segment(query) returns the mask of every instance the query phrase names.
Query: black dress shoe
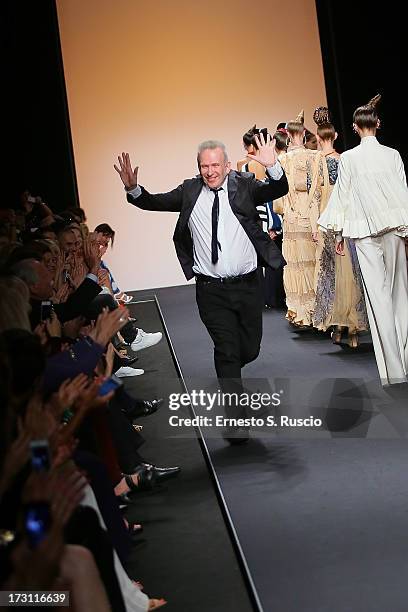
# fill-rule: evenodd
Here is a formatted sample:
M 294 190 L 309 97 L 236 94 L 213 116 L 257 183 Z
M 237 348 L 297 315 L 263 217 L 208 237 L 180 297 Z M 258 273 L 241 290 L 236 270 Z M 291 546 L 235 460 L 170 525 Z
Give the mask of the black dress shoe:
M 152 469 L 155 475 L 155 482 L 161 482 L 177 475 L 181 470 L 181 468 L 177 466 L 175 467 L 159 467 L 146 463 L 142 463 L 144 467 Z
M 132 419 L 136 419 L 140 417 L 148 416 L 156 412 L 163 403 L 164 401 L 162 398 L 151 400 L 133 400 L 131 407 L 125 409 L 125 411 L 128 417 Z

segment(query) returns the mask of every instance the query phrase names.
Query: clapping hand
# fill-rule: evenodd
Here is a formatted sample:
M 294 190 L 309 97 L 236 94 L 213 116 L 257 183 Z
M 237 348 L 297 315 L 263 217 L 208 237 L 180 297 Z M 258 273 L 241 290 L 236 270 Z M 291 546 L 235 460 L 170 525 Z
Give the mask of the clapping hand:
M 99 246 L 96 239 L 92 233 L 84 240 L 83 244 L 84 260 L 87 265 L 90 272 L 94 274 L 97 274 L 100 265 L 101 255 L 100 251 Z
M 138 184 L 137 180 L 138 172 L 139 167 L 137 165 L 132 171 L 132 167 L 129 153 L 122 152 L 122 156 L 118 156 L 119 168 L 115 163 L 114 166 L 115 170 L 117 171 L 125 187 L 128 191 L 135 188 Z
M 60 422 L 64 411 L 72 407 L 72 406 L 88 385 L 88 376 L 82 373 L 72 379 L 66 379 L 60 386 L 57 392 L 51 396 L 47 405 L 51 411 L 58 423 Z
M 106 308 L 103 308 L 96 321 L 95 326 L 89 334 L 89 335 L 94 341 L 104 347 L 108 344 L 113 336 L 129 321 L 129 312 L 127 308 L 118 308 L 110 311 Z
M 106 406 L 116 391 L 112 390 L 108 393 L 104 395 L 99 395 L 99 389 L 105 381 L 105 378 L 100 377 L 93 380 L 83 392 L 75 403 L 75 409 L 80 415 L 84 416 L 93 410 Z
M 255 135 L 254 137 L 256 144 L 257 150 L 255 154 L 247 154 L 247 157 L 256 161 L 262 165 L 267 168 L 274 166 L 277 160 L 277 153 L 275 147 L 276 140 L 271 138 L 269 134 L 267 143 L 262 132 L 258 135 Z

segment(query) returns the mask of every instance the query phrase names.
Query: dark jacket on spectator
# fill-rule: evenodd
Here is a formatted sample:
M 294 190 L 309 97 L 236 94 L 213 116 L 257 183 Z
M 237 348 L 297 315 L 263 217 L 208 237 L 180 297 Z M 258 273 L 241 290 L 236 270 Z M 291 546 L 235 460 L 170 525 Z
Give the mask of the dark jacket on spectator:
M 81 373 L 91 375 L 94 370 L 104 351 L 104 347 L 93 341 L 91 338 L 87 337 L 77 341 L 68 349 L 49 357 L 46 362 L 43 385 L 44 394 L 48 394 L 57 390 L 64 380 L 73 378 Z
M 92 301 L 101 291 L 101 287 L 93 280 L 89 278 L 85 278 L 83 282 L 79 286 L 74 293 L 70 295 L 66 302 L 53 305 L 54 310 L 61 323 L 71 320 L 85 313 L 89 305 Z M 32 310 L 30 314 L 30 318 L 32 329 L 36 327 L 41 320 L 41 300 L 30 300 Z

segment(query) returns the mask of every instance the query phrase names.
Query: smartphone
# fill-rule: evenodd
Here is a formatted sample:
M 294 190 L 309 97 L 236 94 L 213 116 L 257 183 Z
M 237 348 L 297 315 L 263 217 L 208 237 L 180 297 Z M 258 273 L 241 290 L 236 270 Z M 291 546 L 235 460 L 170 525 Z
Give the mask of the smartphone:
M 98 395 L 103 396 L 107 394 L 111 391 L 116 389 L 123 385 L 123 382 L 119 379 L 114 376 L 111 376 L 111 377 L 104 381 L 99 389 Z
M 46 536 L 51 526 L 51 513 L 49 503 L 40 501 L 42 502 L 34 502 L 27 504 L 24 508 L 24 525 L 25 533 L 27 537 L 30 548 L 36 548 L 43 540 Z
M 33 470 L 38 471 L 49 471 L 51 463 L 50 457 L 50 453 L 48 441 L 44 439 L 45 440 L 34 440 L 30 442 L 31 459 L 31 463 Z
M 51 318 L 52 310 L 52 302 L 50 301 L 43 301 L 41 304 L 41 321 L 45 321 Z

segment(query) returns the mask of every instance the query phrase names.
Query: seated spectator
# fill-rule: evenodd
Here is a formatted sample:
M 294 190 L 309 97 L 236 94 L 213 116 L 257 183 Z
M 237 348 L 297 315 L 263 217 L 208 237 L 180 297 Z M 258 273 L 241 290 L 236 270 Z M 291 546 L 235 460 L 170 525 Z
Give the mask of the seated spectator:
M 72 452 L 67 445 L 66 427 L 56 435 L 57 414 L 50 404 L 45 404 L 37 390 L 44 362 L 39 344 L 30 341 L 31 334 L 20 336 L 18 342 L 22 350 L 17 349 L 14 333 L 2 337 L 7 341 L 11 360 L 0 367 L 3 410 L 1 417 L 2 442 L 0 491 L 1 519 L 0 527 L 6 528 L 12 536 L 7 547 L 2 546 L 0 553 L 2 558 L 0 582 L 5 589 L 57 589 L 59 585 L 73 582 L 73 597 L 77 597 L 77 603 L 85 606 L 79 610 L 98 610 L 103 609 L 146 611 L 164 605 L 164 600 L 149 599 L 129 579 L 106 533 L 106 526 L 92 490 L 72 459 Z M 82 542 L 89 549 L 85 556 L 88 564 L 80 563 L 90 581 L 87 585 L 95 597 L 95 609 L 84 595 L 80 596 L 82 582 L 73 571 L 63 566 L 64 542 L 77 545 Z M 52 512 L 51 528 L 46 525 L 44 531 L 35 543 L 28 540 L 26 534 L 17 535 L 24 518 L 19 509 L 22 501 L 36 508 L 40 502 L 42 512 Z M 50 463 L 48 470 L 41 473 L 32 473 L 28 463 L 30 440 L 48 440 Z M 88 404 L 88 411 L 92 404 L 105 405 L 113 395 L 98 396 L 99 383 L 94 384 L 91 395 L 83 389 L 84 381 L 77 388 L 84 406 Z M 15 425 L 17 415 L 15 406 L 18 406 L 21 422 L 18 435 Z M 76 549 L 78 561 L 84 558 L 84 554 L 78 556 L 81 549 Z M 18 397 L 18 403 L 11 401 L 11 394 Z M 22 358 L 29 362 L 22 368 L 20 364 Z M 92 485 L 99 487 L 96 481 Z
M 13 265 L 11 271 L 26 283 L 30 292 L 31 313 L 30 317 L 33 330 L 43 318 L 42 311 L 44 306 L 44 302 L 51 302 L 53 295 L 53 278 L 50 272 L 41 262 L 34 259 L 25 259 Z M 91 272 L 84 280 L 75 292 L 64 302 L 52 305 L 52 309 L 56 314 L 61 323 L 68 321 L 84 313 L 92 301 L 100 292 L 100 288 L 96 281 L 96 275 L 92 270 L 96 271 L 99 265 L 99 261 L 95 255 L 95 263 Z
M 97 226 L 94 231 L 101 250 L 101 258 L 105 254 L 110 244 L 113 248 L 115 232 L 108 224 L 104 223 Z M 120 290 L 115 281 L 110 270 L 103 260 L 101 260 L 101 268 L 107 271 L 109 275 L 109 279 L 113 294 L 115 298 L 119 303 L 128 304 L 132 302 L 133 298 Z

